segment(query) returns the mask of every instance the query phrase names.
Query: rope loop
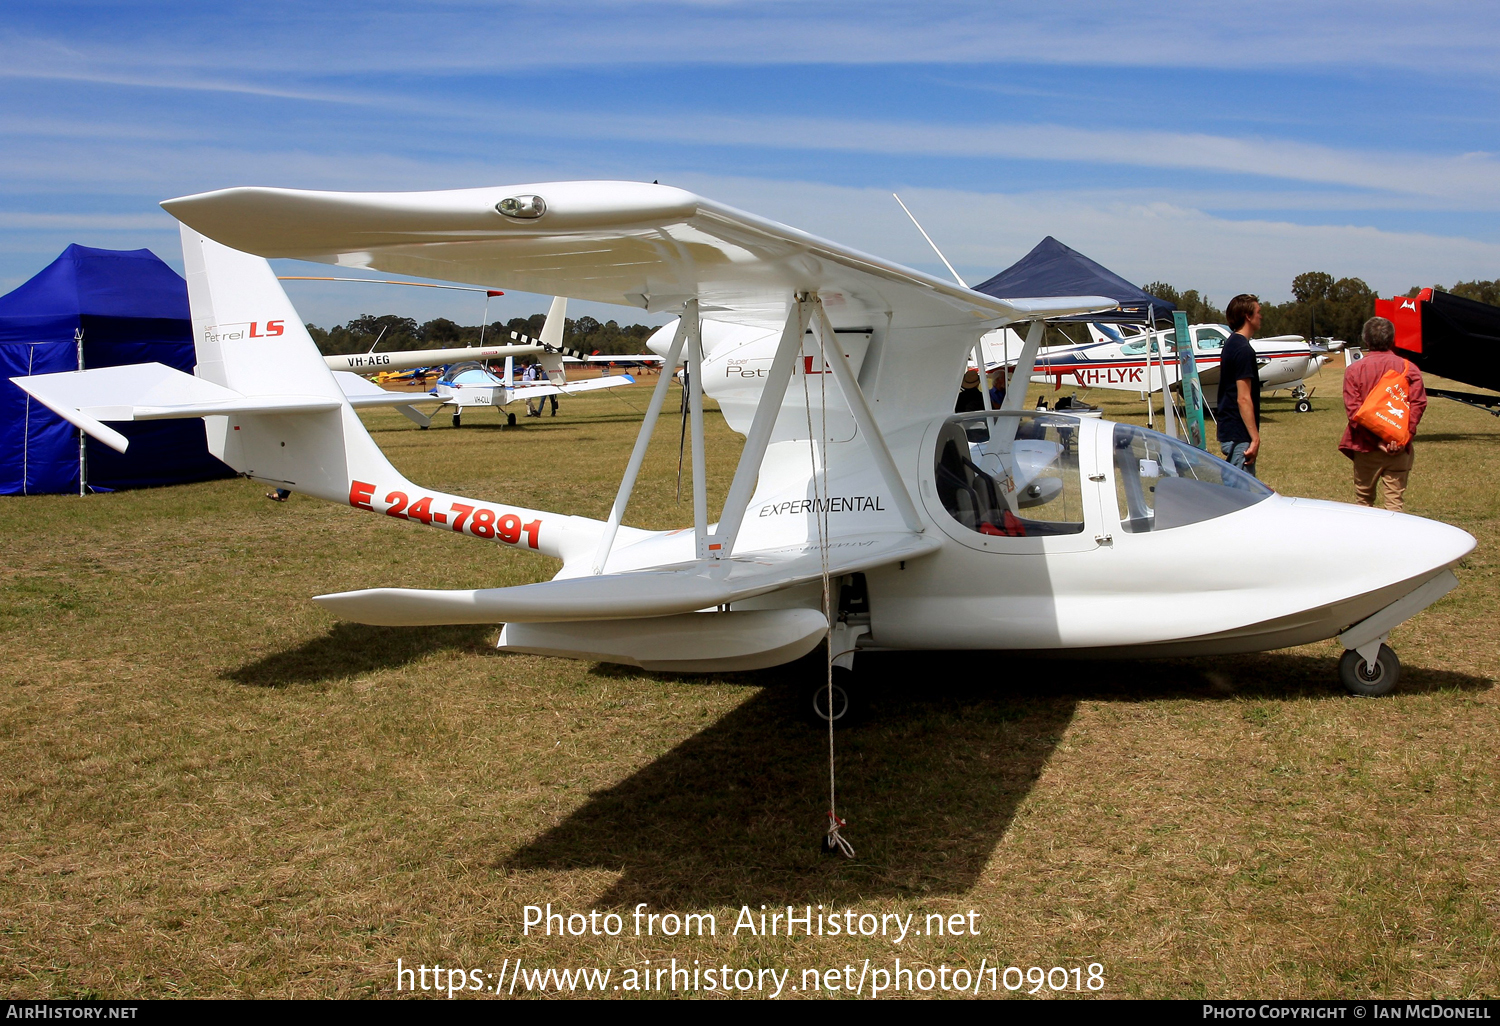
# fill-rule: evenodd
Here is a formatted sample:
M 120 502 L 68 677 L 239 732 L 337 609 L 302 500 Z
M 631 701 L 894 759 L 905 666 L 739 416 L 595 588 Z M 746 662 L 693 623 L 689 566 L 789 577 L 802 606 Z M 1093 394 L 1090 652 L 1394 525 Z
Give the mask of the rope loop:
M 855 859 L 855 851 L 849 841 L 841 836 L 840 829 L 846 825 L 846 821 L 837 816 L 831 809 L 828 813 L 829 824 L 825 841 L 825 846 L 829 852 L 837 850 L 850 859 Z

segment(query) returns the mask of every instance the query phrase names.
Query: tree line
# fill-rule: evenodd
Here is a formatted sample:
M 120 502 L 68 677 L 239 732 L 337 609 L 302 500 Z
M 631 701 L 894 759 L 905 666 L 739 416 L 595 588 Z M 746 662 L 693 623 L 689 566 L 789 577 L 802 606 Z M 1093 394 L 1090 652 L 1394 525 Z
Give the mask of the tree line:
M 510 342 L 511 331 L 534 338 L 540 335 L 546 315 L 541 313 L 482 326 L 464 326 L 442 317 L 418 324 L 414 319 L 393 314 L 361 316 L 327 330 L 311 323 L 305 325 L 323 355 L 368 352 L 378 341 L 380 350 L 434 349 L 478 345 Z M 1357 341 L 1364 321 L 1373 315 L 1376 292 L 1358 277 L 1335 278 L 1325 272 L 1305 272 L 1292 279 L 1292 299 L 1282 304 L 1262 303 L 1262 336 L 1297 335 Z M 563 345 L 589 353 L 631 356 L 645 351 L 645 342 L 657 328 L 641 324 L 623 326 L 612 319 L 602 323 L 590 315 L 565 321 Z M 1189 323 L 1224 323 L 1224 311 L 1196 289 L 1180 290 L 1159 280 L 1143 287 L 1145 292 L 1171 302 L 1186 314 Z M 1500 307 L 1500 280 L 1459 281 L 1450 288 L 1432 287 L 1469 299 Z M 1078 341 L 1067 335 L 1054 339 L 1049 331 L 1048 344 L 1063 344 Z M 1405 295 L 1415 297 L 1421 289 L 1414 286 Z
M 528 317 L 483 325 L 464 326 L 446 318 L 437 318 L 418 324 L 414 319 L 394 314 L 376 315 L 366 314 L 328 329 L 309 323 L 306 328 L 321 352 L 326 356 L 368 352 L 378 343 L 379 351 L 452 348 L 481 344 L 502 344 L 512 342 L 511 331 L 537 339 L 545 322 L 545 314 L 538 313 Z M 586 352 L 613 355 L 632 355 L 644 352 L 646 341 L 657 328 L 641 324 L 622 326 L 612 319 L 602 323 L 590 316 L 565 320 L 563 345 Z
M 1364 322 L 1373 315 L 1377 292 L 1357 277 L 1335 278 L 1326 272 L 1305 272 L 1292 279 L 1292 300 L 1280 304 L 1262 303 L 1262 336 L 1287 335 L 1340 339 L 1357 343 Z M 1154 282 L 1143 287 L 1144 291 L 1173 303 L 1186 314 L 1189 323 L 1220 323 L 1225 321 L 1223 311 L 1197 290 L 1179 291 L 1167 283 Z M 1500 279 L 1493 281 L 1459 281 L 1451 289 L 1436 284 L 1435 289 L 1500 307 Z M 1405 295 L 1414 298 L 1422 289 L 1414 286 Z

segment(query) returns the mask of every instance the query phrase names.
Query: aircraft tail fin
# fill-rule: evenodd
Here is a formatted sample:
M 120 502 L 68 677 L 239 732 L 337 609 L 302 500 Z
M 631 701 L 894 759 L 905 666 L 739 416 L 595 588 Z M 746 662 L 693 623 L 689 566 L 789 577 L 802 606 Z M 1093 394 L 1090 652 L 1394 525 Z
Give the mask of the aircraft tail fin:
M 565 354 L 562 344 L 565 329 L 567 298 L 557 295 L 552 301 L 539 340 L 547 349 L 537 357 L 550 383 L 562 385 L 566 380 L 563 358 Z
M 291 381 L 297 393 L 319 403 L 321 408 L 274 413 L 255 411 L 206 417 L 209 449 L 239 473 L 334 502 L 347 503 L 355 480 L 388 482 L 396 488 L 409 483 L 394 470 L 364 428 L 333 372 L 328 368 L 267 261 L 221 245 L 183 225 L 181 233 L 197 359 L 196 378 L 246 397 L 250 401 L 287 392 Z
M 570 560 L 594 552 L 602 523 L 423 489 L 406 479 L 386 459 L 360 420 L 355 408 L 393 406 L 424 427 L 431 420 L 409 406 L 427 396 L 388 392 L 350 373 L 339 377 L 327 366 L 266 260 L 217 244 L 184 226 L 182 236 L 197 362 L 193 376 L 155 362 L 11 379 L 62 417 L 119 452 L 129 443 L 104 421 L 204 418 L 210 451 L 235 470 L 257 480 L 331 501 Z

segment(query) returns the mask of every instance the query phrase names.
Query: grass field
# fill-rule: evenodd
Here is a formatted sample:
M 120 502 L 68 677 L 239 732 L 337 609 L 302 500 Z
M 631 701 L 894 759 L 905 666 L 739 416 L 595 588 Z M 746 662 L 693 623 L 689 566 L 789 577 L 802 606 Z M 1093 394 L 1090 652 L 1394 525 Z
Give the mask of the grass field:
M 546 580 L 554 563 L 302 497 L 276 505 L 243 480 L 109 495 L 0 501 L 5 554 L 0 608 L 0 984 L 9 997 L 393 996 L 397 961 L 498 973 L 507 965 L 640 971 L 670 964 L 791 971 L 784 996 L 803 996 L 804 969 L 886 968 L 1102 966 L 1106 996 L 1495 996 L 1500 993 L 1499 644 L 1500 420 L 1435 399 L 1421 428 L 1408 509 L 1467 528 L 1480 545 L 1459 571 L 1460 589 L 1392 635 L 1407 673 L 1394 697 L 1358 701 L 1338 688 L 1336 642 L 1254 657 L 1106 663 L 1026 662 L 995 654 L 865 655 L 873 714 L 838 739 L 840 796 L 856 861 L 817 854 L 826 803 L 827 739 L 797 716 L 800 685 L 823 672 L 817 657 L 782 669 L 703 679 L 495 652 L 495 628 L 384 629 L 333 622 L 308 596 L 364 586 L 478 587 Z M 435 488 L 598 517 L 605 515 L 648 395 L 642 388 L 563 401 L 561 415 L 502 431 L 493 414 L 421 432 L 392 412 L 367 418 L 379 442 L 404 474 Z M 1268 398 L 1261 476 L 1284 493 L 1348 500 L 1352 473 L 1339 453 L 1338 370 L 1326 369 L 1310 415 Z M 730 933 L 742 905 L 891 915 L 963 914 L 978 936 L 766 937 Z M 653 529 L 691 522 L 673 497 L 677 425 L 663 422 L 630 521 Z M 621 937 L 522 936 L 523 906 L 551 903 L 554 911 L 623 913 Z M 630 911 L 641 901 L 656 913 L 713 912 L 717 937 L 632 936 Z M 1292 578 L 1317 536 L 1239 540 L 1242 557 L 1274 561 Z M 722 501 L 740 440 L 710 415 L 710 501 Z M 1113 419 L 1143 421 L 1140 401 L 1094 392 Z

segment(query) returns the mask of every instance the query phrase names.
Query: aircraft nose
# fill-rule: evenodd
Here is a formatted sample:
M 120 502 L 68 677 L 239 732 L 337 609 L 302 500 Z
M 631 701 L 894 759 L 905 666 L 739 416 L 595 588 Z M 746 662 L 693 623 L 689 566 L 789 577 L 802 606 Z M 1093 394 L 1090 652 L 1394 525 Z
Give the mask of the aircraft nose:
M 1359 558 L 1375 565 L 1385 564 L 1385 576 L 1392 582 L 1423 577 L 1454 565 L 1475 549 L 1477 540 L 1466 531 L 1448 524 L 1412 515 L 1397 513 L 1389 516 L 1381 526 L 1382 541 L 1377 547 L 1363 546 Z
M 1322 552 L 1330 572 L 1362 578 L 1371 587 L 1426 577 L 1458 562 L 1476 548 L 1476 539 L 1466 531 L 1448 524 L 1418 516 L 1348 504 L 1298 498 L 1291 501 L 1297 506 L 1334 515 L 1323 523 L 1333 531 L 1320 534 L 1325 546 Z
M 1450 566 L 1468 555 L 1477 545 L 1477 539 L 1465 530 L 1442 522 L 1404 514 L 1397 514 L 1393 519 L 1403 535 L 1409 539 L 1407 543 L 1431 561 L 1434 568 Z

